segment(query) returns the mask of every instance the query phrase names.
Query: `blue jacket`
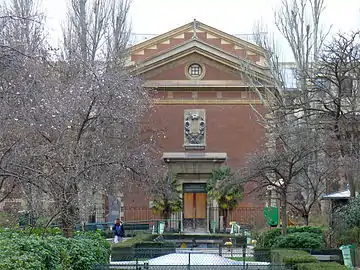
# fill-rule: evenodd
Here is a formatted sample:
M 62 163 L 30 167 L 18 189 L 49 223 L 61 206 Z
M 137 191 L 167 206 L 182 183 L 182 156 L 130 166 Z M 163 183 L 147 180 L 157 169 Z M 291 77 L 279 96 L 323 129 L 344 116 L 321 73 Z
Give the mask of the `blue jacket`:
M 112 228 L 113 232 L 114 230 L 114 235 L 116 236 L 123 237 L 125 236 L 125 232 L 124 229 L 123 224 L 118 224 L 120 225 L 114 224 L 114 226 Z

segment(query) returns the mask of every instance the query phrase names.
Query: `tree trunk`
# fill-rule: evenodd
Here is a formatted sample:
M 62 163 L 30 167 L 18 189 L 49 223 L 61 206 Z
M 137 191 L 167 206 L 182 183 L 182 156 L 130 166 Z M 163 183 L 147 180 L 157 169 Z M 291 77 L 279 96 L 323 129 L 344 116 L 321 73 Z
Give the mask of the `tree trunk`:
M 62 229 L 64 237 L 69 238 L 73 238 L 74 236 L 74 230 L 73 226 L 70 226 L 70 224 L 66 224 L 65 226 L 64 224 Z
M 68 238 L 73 238 L 74 236 L 75 224 L 76 216 L 77 211 L 75 206 L 71 204 L 65 204 L 65 203 L 62 205 L 60 217 L 61 224 L 61 228 L 64 236 Z
M 169 219 L 170 215 L 169 211 L 164 211 L 163 217 L 165 221 L 165 229 L 167 229 L 169 225 Z
M 304 213 L 303 216 L 304 225 L 307 226 L 309 225 L 309 214 L 308 213 Z
M 165 229 L 169 228 L 168 227 L 168 222 L 170 215 L 170 207 L 169 202 L 166 198 L 165 201 L 165 205 L 163 213 L 163 217 L 165 221 Z
M 348 172 L 347 174 L 347 178 L 349 186 L 350 192 L 350 198 L 355 198 L 356 194 L 356 190 L 354 181 L 354 177 L 353 172 Z
M 77 27 L 76 31 L 78 31 L 79 39 L 80 51 L 82 63 L 83 73 L 85 76 L 86 72 L 86 65 L 88 58 L 88 47 L 87 32 L 88 28 L 87 21 L 86 4 L 86 0 L 80 0 L 79 3 L 79 15 L 78 13 L 79 19 L 79 24 Z
M 282 223 L 282 234 L 283 236 L 286 235 L 287 231 L 287 225 L 288 221 L 287 219 L 287 215 L 286 210 L 287 212 L 286 202 L 287 200 L 286 191 L 281 191 L 280 198 L 280 207 Z
M 227 209 L 224 209 L 222 210 L 223 214 L 223 228 L 224 232 L 226 232 L 226 228 L 227 224 L 228 213 Z

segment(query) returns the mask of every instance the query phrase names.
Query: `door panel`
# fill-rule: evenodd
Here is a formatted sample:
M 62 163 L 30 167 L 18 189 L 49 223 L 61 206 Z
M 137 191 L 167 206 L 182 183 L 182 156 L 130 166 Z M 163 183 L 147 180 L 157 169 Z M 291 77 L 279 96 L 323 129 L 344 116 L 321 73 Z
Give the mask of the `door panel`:
M 205 219 L 206 217 L 206 193 L 196 193 L 196 199 L 195 197 L 196 203 L 195 214 L 196 214 L 195 218 L 201 219 Z
M 184 218 L 188 218 L 205 219 L 206 217 L 206 193 L 184 193 Z
M 188 219 L 189 218 L 195 218 L 194 199 L 194 193 L 184 193 L 184 218 Z

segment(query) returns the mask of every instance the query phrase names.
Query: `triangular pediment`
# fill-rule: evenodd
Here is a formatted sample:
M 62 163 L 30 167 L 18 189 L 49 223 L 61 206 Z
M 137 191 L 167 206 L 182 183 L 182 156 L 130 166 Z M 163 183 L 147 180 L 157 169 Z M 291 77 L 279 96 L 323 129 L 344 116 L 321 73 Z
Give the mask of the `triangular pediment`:
M 265 66 L 264 52 L 262 48 L 256 45 L 216 29 L 198 21 L 194 21 L 185 25 L 153 38 L 136 45 L 131 48 L 131 56 L 130 63 L 135 64 L 152 58 L 160 54 L 165 53 L 190 42 L 193 40 L 197 40 L 216 48 L 219 50 L 239 58 L 246 59 L 261 66 Z
M 203 80 L 243 81 L 242 74 L 237 70 L 207 57 L 201 54 L 194 52 L 183 57 L 167 63 L 154 69 L 149 70 L 142 75 L 142 78 L 146 80 L 189 80 L 188 70 L 191 63 L 200 63 L 203 71 L 202 81 Z
M 246 59 L 243 59 L 197 39 L 190 40 L 167 51 L 166 52 L 157 54 L 148 59 L 139 62 L 133 66 L 133 72 L 144 77 L 147 81 L 153 76 L 162 76 L 155 73 L 166 72 L 169 77 L 171 70 L 177 69 L 177 74 L 173 73 L 170 77 L 177 76 L 180 80 L 185 78 L 185 66 L 188 64 L 195 63 L 197 57 L 200 64 L 205 64 L 210 67 L 210 72 L 217 68 L 219 72 L 218 74 L 219 78 L 213 77 L 214 80 L 219 80 L 220 76 L 229 81 L 235 81 L 242 78 L 242 73 L 251 73 L 251 76 L 255 76 L 258 80 L 269 84 L 271 80 L 270 79 L 267 67 L 262 66 Z M 181 73 L 181 67 L 181 63 L 183 66 L 183 70 Z M 209 75 L 206 79 L 210 80 Z M 171 80 L 168 76 L 167 80 Z

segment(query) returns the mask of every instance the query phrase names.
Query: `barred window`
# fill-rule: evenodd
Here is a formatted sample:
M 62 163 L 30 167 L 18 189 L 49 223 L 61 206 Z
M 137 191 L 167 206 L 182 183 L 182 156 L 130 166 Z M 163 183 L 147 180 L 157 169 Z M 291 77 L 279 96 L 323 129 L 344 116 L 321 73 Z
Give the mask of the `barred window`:
M 202 68 L 201 65 L 197 64 L 191 64 L 189 67 L 188 71 L 189 75 L 193 77 L 197 77 L 201 76 L 203 71 L 202 72 Z

